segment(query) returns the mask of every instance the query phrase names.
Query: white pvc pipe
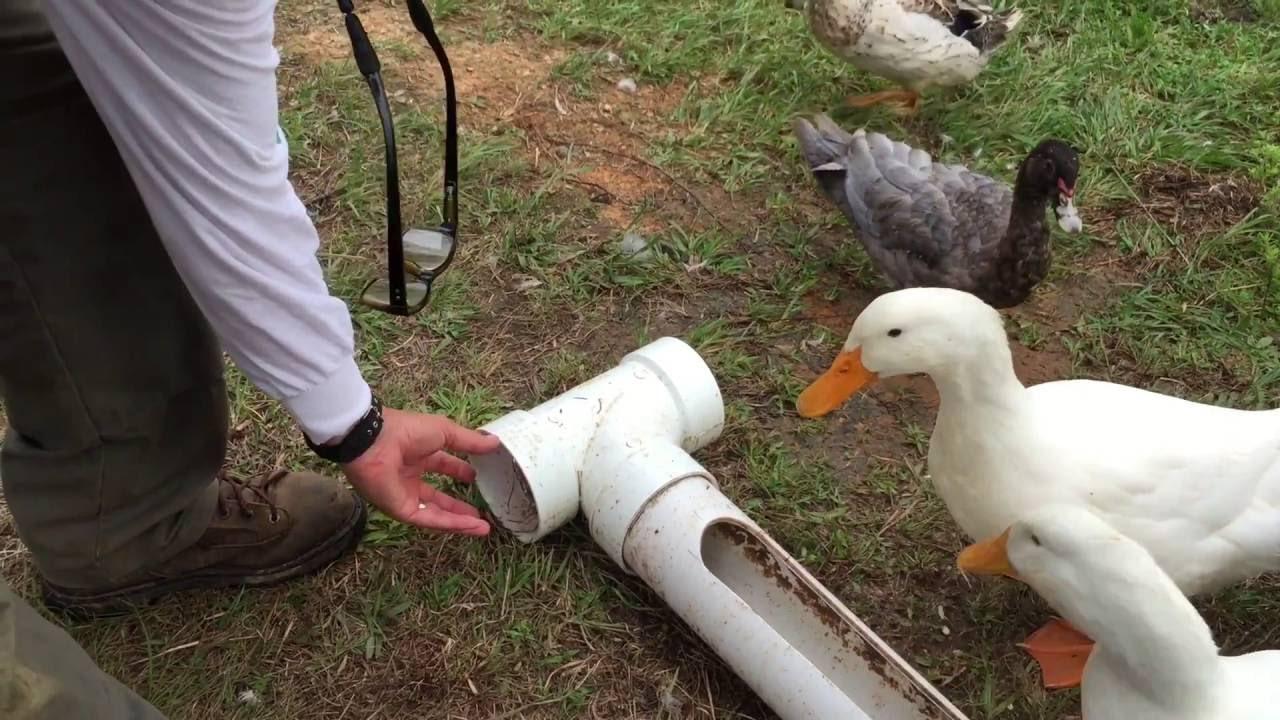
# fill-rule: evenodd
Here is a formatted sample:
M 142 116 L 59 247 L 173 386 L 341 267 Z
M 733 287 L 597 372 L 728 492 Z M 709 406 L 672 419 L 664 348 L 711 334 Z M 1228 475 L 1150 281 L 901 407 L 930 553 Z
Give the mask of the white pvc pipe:
M 724 424 L 723 403 L 714 375 L 694 350 L 676 338 L 662 338 L 626 356 L 617 367 L 527 412 L 517 410 L 483 427 L 503 442 L 499 453 L 471 458 L 478 470 L 477 485 L 499 524 L 527 543 L 538 540 L 584 511 L 591 535 L 621 568 L 642 578 L 784 720 L 823 718 L 894 720 L 968 719 L 718 490 L 716 479 L 689 455 L 718 438 Z

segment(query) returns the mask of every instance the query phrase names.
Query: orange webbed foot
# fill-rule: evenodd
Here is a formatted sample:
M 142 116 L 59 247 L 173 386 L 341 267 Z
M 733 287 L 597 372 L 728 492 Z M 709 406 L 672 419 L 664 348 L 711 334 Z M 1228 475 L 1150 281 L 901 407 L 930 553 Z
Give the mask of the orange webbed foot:
M 919 111 L 920 96 L 918 92 L 905 89 L 893 89 L 857 96 L 848 97 L 845 102 L 847 106 L 857 108 L 866 108 L 881 104 L 894 104 L 894 112 L 903 115 L 912 115 Z
M 1060 618 L 1055 618 L 1030 635 L 1020 646 L 1033 657 L 1041 668 L 1044 687 L 1051 689 L 1060 689 L 1077 687 L 1081 684 L 1086 663 L 1095 643 L 1091 639 Z

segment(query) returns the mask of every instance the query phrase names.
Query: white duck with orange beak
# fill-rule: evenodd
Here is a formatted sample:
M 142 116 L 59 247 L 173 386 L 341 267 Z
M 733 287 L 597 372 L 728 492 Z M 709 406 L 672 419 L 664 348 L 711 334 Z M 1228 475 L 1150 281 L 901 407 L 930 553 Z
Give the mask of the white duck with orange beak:
M 1280 650 L 1265 650 L 1239 656 L 1221 656 L 1210 629 L 1188 599 L 1142 546 L 1120 534 L 1096 515 L 1076 505 L 1061 507 L 1047 506 L 1029 514 L 999 536 L 966 548 L 958 557 L 958 567 L 967 572 L 990 575 L 1008 575 L 1026 583 L 1075 626 L 1097 640 L 1082 674 L 1081 697 L 1084 720 L 1259 720 L 1280 715 Z
M 1280 570 L 1280 410 L 1248 411 L 1207 405 L 1120 384 L 1082 379 L 1056 381 L 1025 387 L 1016 376 L 1002 319 L 996 310 L 969 293 L 943 288 L 910 288 L 881 295 L 860 313 L 833 365 L 802 393 L 796 406 L 802 417 L 818 417 L 831 412 L 877 378 L 914 373 L 928 373 L 939 390 L 940 405 L 928 452 L 931 481 L 957 524 L 973 541 L 995 536 L 1031 511 L 1049 504 L 1087 508 L 1145 547 L 1186 595 L 1205 593 L 1263 573 Z M 1034 637 L 1034 651 L 1052 688 L 1079 684 L 1078 640 L 1069 629 L 1052 623 Z M 1059 660 L 1045 664 L 1057 652 Z

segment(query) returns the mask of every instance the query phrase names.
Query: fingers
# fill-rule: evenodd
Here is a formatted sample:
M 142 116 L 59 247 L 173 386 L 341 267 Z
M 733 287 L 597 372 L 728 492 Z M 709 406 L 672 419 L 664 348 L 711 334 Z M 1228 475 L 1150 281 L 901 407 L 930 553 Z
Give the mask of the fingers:
M 448 513 L 464 515 L 476 518 L 480 517 L 479 511 L 473 506 L 427 484 L 423 483 L 419 494 L 419 504 L 433 505 Z
M 423 498 L 416 510 L 403 520 L 408 523 L 423 528 L 470 536 L 483 536 L 488 534 L 490 530 L 489 523 L 480 517 L 478 511 L 471 506 L 434 489 L 424 485 Z
M 433 505 L 427 505 L 416 511 L 404 521 L 418 527 L 468 536 L 479 537 L 487 535 L 490 529 L 489 525 L 484 519 L 448 513 Z
M 409 412 L 388 409 L 383 413 L 388 425 L 394 424 L 400 428 L 407 445 L 402 442 L 402 451 L 408 456 L 424 457 L 443 449 L 465 454 L 486 454 L 496 451 L 501 444 L 497 437 L 464 427 L 444 416 Z
M 423 463 L 422 473 L 435 473 L 449 476 L 463 483 L 470 483 L 476 478 L 476 469 L 469 463 L 443 451 L 439 451 L 427 457 Z
M 444 448 L 467 454 L 485 454 L 493 452 L 499 448 L 500 442 L 497 437 L 461 426 L 450 420 L 442 418 L 444 422 L 441 427 L 444 434 Z

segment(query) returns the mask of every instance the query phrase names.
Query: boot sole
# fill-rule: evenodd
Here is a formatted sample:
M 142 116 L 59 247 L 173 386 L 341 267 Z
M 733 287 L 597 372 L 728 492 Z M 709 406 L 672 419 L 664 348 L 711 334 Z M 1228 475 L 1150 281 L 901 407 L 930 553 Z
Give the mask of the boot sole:
M 355 508 L 345 528 L 297 557 L 283 564 L 250 572 L 220 572 L 202 573 L 198 571 L 178 577 L 146 581 L 96 594 L 81 594 L 60 589 L 43 582 L 43 597 L 46 607 L 73 620 L 87 620 L 125 615 L 152 606 L 168 595 L 193 589 L 219 589 L 231 587 L 268 587 L 320 571 L 345 556 L 359 545 L 367 527 L 367 506 L 359 496 L 354 494 Z

